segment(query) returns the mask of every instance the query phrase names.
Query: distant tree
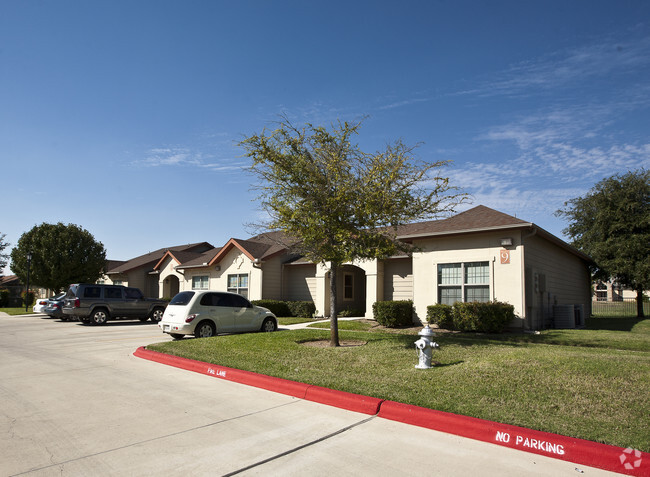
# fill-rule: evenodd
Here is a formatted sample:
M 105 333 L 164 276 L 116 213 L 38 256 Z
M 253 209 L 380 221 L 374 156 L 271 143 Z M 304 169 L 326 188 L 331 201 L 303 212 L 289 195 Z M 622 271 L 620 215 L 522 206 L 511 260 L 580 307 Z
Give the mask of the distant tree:
M 5 241 L 6 234 L 0 234 L 0 277 L 2 274 L 2 272 L 7 265 L 8 263 L 9 255 L 3 252 L 9 245 L 9 243 Z
M 342 264 L 358 259 L 386 258 L 400 251 L 409 251 L 411 246 L 396 240 L 396 227 L 421 219 L 432 218 L 451 210 L 464 198 L 464 194 L 454 193 L 448 179 L 436 173 L 447 161 L 424 162 L 416 159 L 411 148 L 398 141 L 375 153 L 364 153 L 352 140 L 359 132 L 361 122 L 332 124 L 330 130 L 308 124 L 301 128 L 296 127 L 284 116 L 276 129 L 267 135 L 265 131 L 246 138 L 240 144 L 252 159 L 251 171 L 257 178 L 262 208 L 270 218 L 264 225 L 268 230 L 280 230 L 293 240 L 285 244 L 313 261 L 329 267 L 331 346 L 339 346 L 337 315 L 337 271 Z
M 570 223 L 564 231 L 571 239 L 575 246 L 592 257 L 598 266 L 594 269 L 594 278 L 615 278 L 624 285 L 633 288 L 637 293 L 637 317 L 643 317 L 643 289 L 650 289 L 650 171 L 643 169 L 622 175 L 617 175 L 607 178 L 596 184 L 586 196 L 568 200 L 556 214 L 565 217 Z
M 58 291 L 75 282 L 95 282 L 101 275 L 106 263 L 106 254 L 103 244 L 95 240 L 91 233 L 74 224 L 65 225 L 61 223 L 53 224 L 44 223 L 33 228 L 21 236 L 16 247 L 11 252 L 11 269 L 22 281 L 26 281 L 27 273 L 27 254 L 31 253 L 32 257 L 30 268 L 30 283 L 41 287 Z

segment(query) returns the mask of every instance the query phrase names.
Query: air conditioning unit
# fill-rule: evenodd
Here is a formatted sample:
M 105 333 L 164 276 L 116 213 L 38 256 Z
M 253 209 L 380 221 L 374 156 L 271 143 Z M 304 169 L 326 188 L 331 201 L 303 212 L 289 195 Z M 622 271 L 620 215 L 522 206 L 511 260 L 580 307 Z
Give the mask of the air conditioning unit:
M 572 329 L 576 327 L 575 318 L 575 305 L 554 305 L 553 307 L 554 327 L 558 329 Z
M 585 326 L 585 305 L 583 304 L 578 304 L 574 305 L 574 311 L 575 319 L 574 323 L 576 328 L 584 328 Z

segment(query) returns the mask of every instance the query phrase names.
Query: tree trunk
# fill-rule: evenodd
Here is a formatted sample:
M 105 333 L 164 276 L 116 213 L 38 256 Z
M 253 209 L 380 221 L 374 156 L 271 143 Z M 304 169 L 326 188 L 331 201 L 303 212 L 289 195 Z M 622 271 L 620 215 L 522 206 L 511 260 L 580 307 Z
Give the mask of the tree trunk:
M 338 329 L 337 310 L 336 306 L 337 298 L 337 272 L 340 265 L 336 263 L 332 263 L 330 269 L 330 341 L 330 347 L 340 347 Z
M 644 318 L 643 300 L 644 296 L 642 287 L 637 288 L 637 295 L 636 299 L 637 307 L 637 318 Z

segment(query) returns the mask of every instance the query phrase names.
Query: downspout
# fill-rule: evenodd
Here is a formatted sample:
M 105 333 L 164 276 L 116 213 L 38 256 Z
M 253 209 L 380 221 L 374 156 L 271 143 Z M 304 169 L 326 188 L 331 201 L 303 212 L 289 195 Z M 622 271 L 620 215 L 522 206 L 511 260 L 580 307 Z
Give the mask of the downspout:
M 492 301 L 496 301 L 495 294 L 495 268 L 496 256 L 494 256 L 492 262 L 492 268 L 491 272 L 492 278 Z
M 529 238 L 537 234 L 537 228 L 532 225 L 530 233 L 521 237 L 521 245 L 522 249 L 521 254 L 521 270 L 522 282 L 524 285 L 522 288 L 522 298 L 524 318 L 524 324 L 523 328 L 526 329 L 526 322 L 530 319 L 530 323 L 532 326 L 532 316 L 527 318 L 527 311 L 528 305 L 526 301 L 526 287 L 530 285 L 526 282 L 525 269 L 525 239 Z M 532 269 L 531 271 L 531 277 L 532 275 Z
M 252 261 L 252 265 L 254 269 L 256 269 L 260 270 L 260 278 L 259 299 L 263 299 L 263 276 L 262 263 L 260 259 L 256 258 Z M 252 290 L 252 283 L 249 283 L 249 297 Z M 252 278 L 252 273 L 251 275 L 251 280 Z

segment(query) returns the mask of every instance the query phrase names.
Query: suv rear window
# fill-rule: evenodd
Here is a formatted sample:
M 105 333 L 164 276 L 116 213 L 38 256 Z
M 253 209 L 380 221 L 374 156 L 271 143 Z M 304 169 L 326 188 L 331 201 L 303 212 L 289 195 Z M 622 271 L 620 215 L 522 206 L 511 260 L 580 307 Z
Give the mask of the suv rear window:
M 187 305 L 194 295 L 196 293 L 189 291 L 185 292 L 182 292 L 173 297 L 174 298 L 170 301 L 169 305 Z

